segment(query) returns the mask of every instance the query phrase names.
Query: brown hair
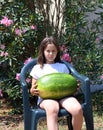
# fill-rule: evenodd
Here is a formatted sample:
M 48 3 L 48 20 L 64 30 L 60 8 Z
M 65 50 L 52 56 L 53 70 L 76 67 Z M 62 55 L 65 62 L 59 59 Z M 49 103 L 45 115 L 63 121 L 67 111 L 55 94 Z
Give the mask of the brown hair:
M 60 48 L 58 44 L 57 46 L 56 40 L 52 37 L 47 37 L 43 39 L 39 47 L 38 59 L 37 63 L 41 65 L 42 68 L 43 66 L 43 64 L 47 62 L 46 61 L 44 54 L 44 51 L 48 44 L 54 44 L 57 49 L 57 55 L 54 62 L 60 62 L 61 61 L 60 58 Z

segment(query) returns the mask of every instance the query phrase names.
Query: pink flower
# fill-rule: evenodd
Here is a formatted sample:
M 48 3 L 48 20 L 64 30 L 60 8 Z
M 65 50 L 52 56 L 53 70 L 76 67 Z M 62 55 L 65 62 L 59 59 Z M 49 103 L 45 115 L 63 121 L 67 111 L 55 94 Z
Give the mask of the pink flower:
M 66 47 L 67 46 L 63 45 L 61 47 L 60 45 L 60 50 L 63 51 L 65 51 Z
M 7 15 L 6 17 L 5 15 L 2 20 L 1 19 L 0 24 L 3 24 L 7 27 L 11 25 L 12 23 L 13 25 L 13 20 L 8 19 Z
M 15 31 L 16 36 L 17 35 L 21 35 L 22 31 L 20 29 L 16 28 Z
M 24 29 L 23 28 L 22 33 L 24 33 L 28 30 Z
M 103 73 L 100 77 L 103 81 Z
M 4 57 L 3 56 L 7 57 L 8 55 L 8 53 L 3 51 L 0 53 L 0 56 Z
M 20 81 L 20 73 L 17 73 L 16 76 L 16 80 Z
M 0 96 L 2 99 L 3 95 L 2 90 L 0 88 Z
M 66 53 L 62 55 L 61 59 L 67 61 L 67 62 L 71 62 L 71 56 L 70 58 L 69 54 Z
M 0 54 L 0 56 L 4 56 L 5 54 L 5 52 L 3 50 Z
M 1 44 L 0 47 L 3 51 L 5 49 L 5 45 L 3 44 Z
M 23 33 L 24 33 L 28 30 L 25 29 L 21 30 L 17 28 L 15 30 L 15 34 L 19 36 Z
M 33 25 L 29 27 L 33 30 L 36 30 L 37 29 L 36 25 Z
M 29 79 L 28 77 L 26 80 L 27 83 L 30 83 L 31 81 L 30 77 Z
M 8 53 L 6 51 L 4 55 L 5 55 L 6 58 L 8 55 Z
M 63 46 L 60 46 L 60 49 L 62 53 L 68 53 L 68 47 L 65 46 L 65 45 L 61 45 Z
M 96 43 L 99 43 L 100 42 L 100 38 L 98 36 L 96 39 Z
M 33 60 L 30 56 L 28 59 L 24 61 L 24 64 L 26 64 L 31 61 Z

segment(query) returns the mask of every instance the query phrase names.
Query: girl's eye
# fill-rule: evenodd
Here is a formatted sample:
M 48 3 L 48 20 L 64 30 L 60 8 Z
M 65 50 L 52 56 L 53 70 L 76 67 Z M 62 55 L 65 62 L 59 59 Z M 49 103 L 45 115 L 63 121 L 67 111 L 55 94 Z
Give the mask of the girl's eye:
M 48 53 L 52 52 L 50 53 L 55 53 L 55 50 L 49 51 L 51 50 L 47 50 Z
M 48 53 L 51 51 L 47 50 Z

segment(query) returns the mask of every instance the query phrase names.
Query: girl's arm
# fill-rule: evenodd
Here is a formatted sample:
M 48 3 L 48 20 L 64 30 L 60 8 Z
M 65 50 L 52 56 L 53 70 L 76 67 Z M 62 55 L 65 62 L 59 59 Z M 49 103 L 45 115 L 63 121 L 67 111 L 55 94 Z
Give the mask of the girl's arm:
M 32 78 L 32 81 L 30 91 L 31 95 L 33 95 L 34 97 L 34 95 L 38 96 L 39 94 L 39 92 L 37 88 L 37 80 L 34 78 Z

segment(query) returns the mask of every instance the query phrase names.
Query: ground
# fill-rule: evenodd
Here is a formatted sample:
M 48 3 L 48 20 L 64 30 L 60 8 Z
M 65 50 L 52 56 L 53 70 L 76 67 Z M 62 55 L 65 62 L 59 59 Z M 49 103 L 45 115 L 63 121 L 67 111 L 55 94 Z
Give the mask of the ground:
M 23 127 L 23 116 L 18 114 L 16 115 L 17 114 L 14 115 L 10 114 L 10 112 L 12 108 L 9 106 L 7 104 L 5 99 L 0 99 L 0 130 L 16 130 L 18 129 L 16 128 Z M 19 129 L 17 130 L 22 130 L 23 129 Z
M 6 101 L 4 100 L 6 99 L 0 99 L 0 130 L 24 130 L 23 125 L 23 117 L 22 113 L 21 115 L 15 115 L 7 114 L 11 111 L 11 107 L 7 105 Z M 101 115 L 94 114 L 94 124 L 95 130 L 103 130 L 103 116 Z M 64 118 L 64 121 L 60 119 L 59 120 L 60 127 L 59 130 L 67 130 L 67 126 Z M 40 121 L 40 122 L 38 126 L 38 130 L 47 130 L 46 127 L 46 125 L 45 120 L 44 120 Z M 86 130 L 85 125 L 85 123 L 83 123 L 83 127 L 82 130 Z

